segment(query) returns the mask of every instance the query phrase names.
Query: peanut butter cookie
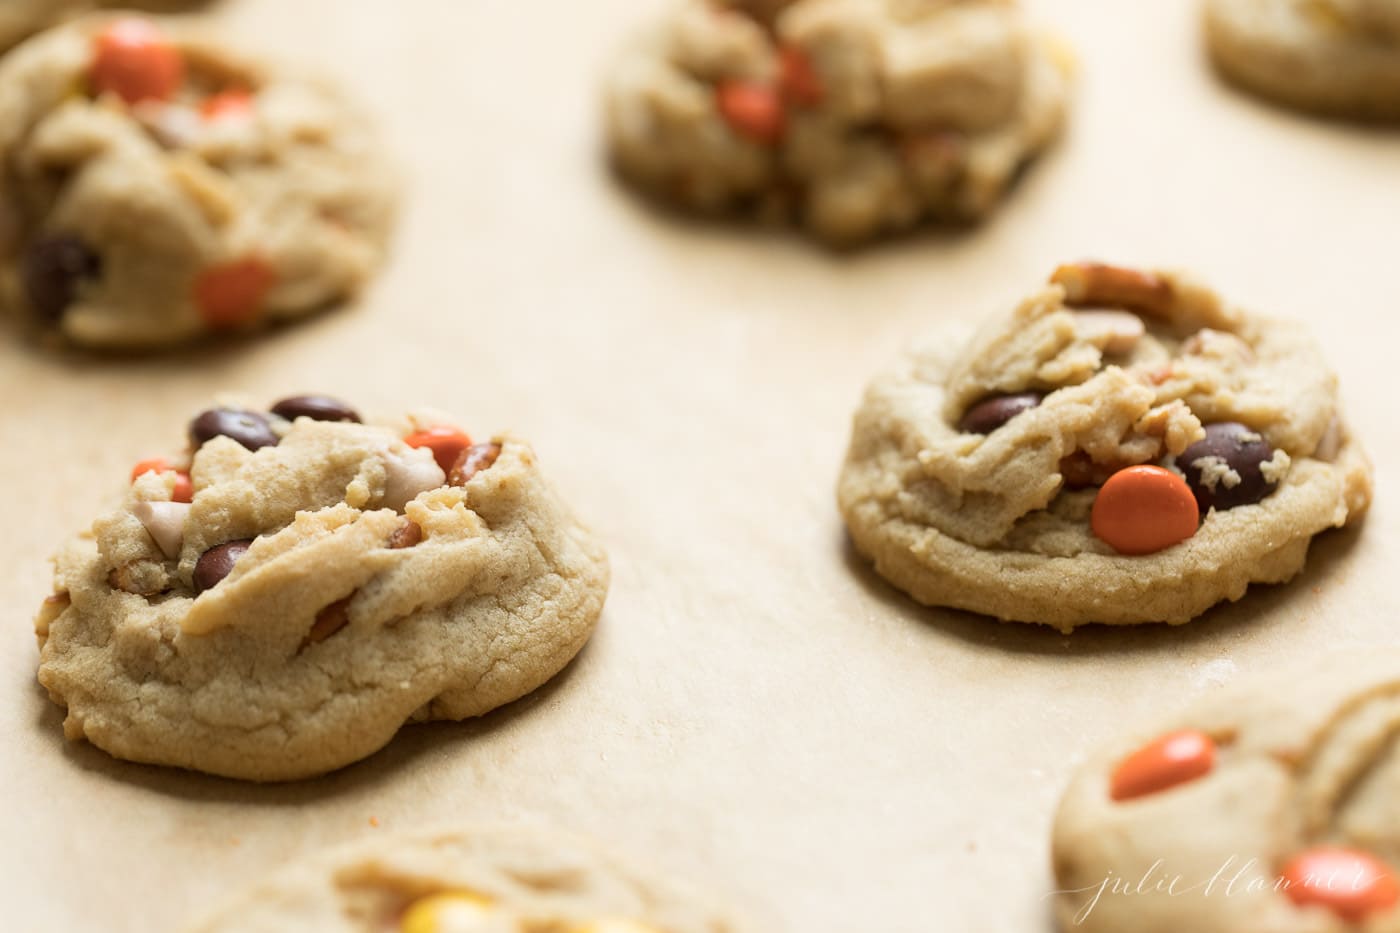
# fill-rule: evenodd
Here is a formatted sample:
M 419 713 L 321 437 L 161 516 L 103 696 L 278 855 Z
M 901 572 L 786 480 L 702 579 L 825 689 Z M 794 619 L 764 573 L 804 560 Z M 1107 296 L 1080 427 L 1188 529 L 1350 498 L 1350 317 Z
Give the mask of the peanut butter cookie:
M 484 933 L 732 933 L 739 928 L 682 886 L 640 870 L 581 840 L 537 831 L 495 828 L 421 833 L 344 848 L 284 869 L 274 878 L 246 892 L 215 915 L 194 927 L 190 933 L 254 933 L 293 930 L 321 933 L 456 933 L 469 930 Z
M 89 11 L 96 7 L 119 7 L 152 11 L 175 11 L 183 8 L 200 6 L 205 0 L 3 0 L 0 4 L 0 52 L 4 52 L 29 36 L 74 15 Z
M 356 109 L 331 87 L 246 59 L 176 22 L 97 15 L 78 20 L 29 40 L 0 62 L 0 299 L 0 304 L 41 331 L 97 348 L 151 348 L 298 317 L 353 295 L 381 263 L 394 204 L 393 171 L 374 134 Z
M 479 444 L 441 419 L 419 414 L 395 423 L 368 426 L 342 402 L 297 396 L 264 411 L 226 403 L 192 420 L 187 453 L 138 463 L 123 503 L 63 549 L 56 559 L 55 591 L 35 620 L 40 646 L 39 680 L 67 713 L 63 731 L 70 739 L 86 739 L 114 756 L 263 782 L 304 778 L 339 768 L 377 751 L 407 722 L 475 717 L 524 695 L 553 677 L 584 646 L 600 614 L 609 580 L 605 554 L 549 487 L 529 446 L 509 436 Z
M 1400 824 L 1394 802 L 1400 771 L 1400 654 L 1392 649 L 1339 656 L 1221 688 L 1153 730 L 1095 754 L 1073 780 L 1061 804 L 1054 828 L 1056 907 L 1062 930 L 1088 933 L 1260 933 L 1342 933 L 1361 930 L 1384 933 L 1400 930 Z
M 1066 631 L 1085 623 L 1187 622 L 1219 601 L 1240 599 L 1250 582 L 1283 583 L 1301 570 L 1313 535 L 1358 519 L 1369 505 L 1372 469 L 1339 412 L 1336 380 L 1305 331 L 1292 323 L 1248 315 L 1185 276 L 1083 263 L 1060 267 L 1050 283 L 967 342 L 943 334 L 921 343 L 889 373 L 872 383 L 859 410 L 837 497 L 855 546 L 887 579 L 923 603 L 967 609 L 1004 619 L 1048 624 Z
M 631 45 L 618 59 L 607 87 L 607 130 L 614 161 L 625 176 L 661 199 L 701 213 L 739 212 L 762 218 L 790 218 L 828 242 L 850 244 L 910 228 L 923 221 L 970 221 L 989 214 L 1021 167 L 1052 142 L 1065 118 L 1070 59 L 1061 46 L 1031 32 L 1013 3 L 1002 0 L 681 0 L 666 21 Z
M 1233 81 L 1257 93 L 1295 107 L 1339 116 L 1366 119 L 1400 120 L 1400 0 L 1206 0 L 1206 35 L 1210 53 L 1219 70 Z

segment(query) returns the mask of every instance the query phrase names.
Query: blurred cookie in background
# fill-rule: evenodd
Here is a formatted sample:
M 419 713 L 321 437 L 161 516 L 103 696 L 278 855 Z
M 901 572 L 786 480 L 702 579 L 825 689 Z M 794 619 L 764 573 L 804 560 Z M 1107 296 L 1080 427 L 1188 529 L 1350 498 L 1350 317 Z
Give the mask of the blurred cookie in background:
M 166 347 L 208 334 L 250 330 L 344 301 L 366 284 L 383 259 L 396 201 L 395 171 L 377 134 L 359 110 L 332 85 L 249 58 L 181 21 L 97 13 L 40 34 L 14 50 L 0 64 L 0 302 L 29 326 L 79 345 L 109 349 Z
M 154 12 L 174 12 L 212 5 L 210 0 L 3 0 L 0 4 L 0 54 L 31 35 L 72 16 L 91 11 L 95 8 L 123 8 Z
M 1400 120 L 1400 0 L 1207 0 L 1204 32 L 1215 66 L 1233 82 L 1253 92 L 1286 105 L 1328 115 L 1367 120 Z
M 1060 804 L 1053 831 L 1056 913 L 1063 933 L 1263 933 L 1390 933 L 1400 928 L 1400 831 L 1393 794 L 1400 776 L 1400 652 L 1378 647 L 1308 660 L 1285 670 L 1257 674 L 1207 694 L 1188 708 L 1091 755 L 1072 780 Z
M 661 201 L 695 212 L 794 222 L 825 242 L 854 244 L 930 222 L 973 222 L 991 212 L 1022 168 L 1052 142 L 1065 120 L 1072 62 L 1066 47 L 1032 30 L 1014 3 L 985 0 L 732 0 L 681 0 L 662 22 L 624 49 L 612 70 L 606 93 L 607 134 L 613 160 L 622 175 Z
M 741 928 L 691 891 L 671 881 L 640 870 L 580 839 L 532 829 L 479 828 L 419 833 L 360 844 L 299 861 L 251 889 L 193 928 L 192 933 L 222 933 L 293 930 L 321 933 L 702 933 L 735 933 Z

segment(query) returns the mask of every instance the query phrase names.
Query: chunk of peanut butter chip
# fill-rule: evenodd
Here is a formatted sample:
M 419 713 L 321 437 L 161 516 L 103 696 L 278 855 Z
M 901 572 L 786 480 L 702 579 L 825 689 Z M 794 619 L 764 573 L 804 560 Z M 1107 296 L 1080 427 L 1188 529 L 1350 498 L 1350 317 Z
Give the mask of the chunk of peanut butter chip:
M 168 559 L 175 559 L 179 554 L 183 543 L 184 527 L 192 506 L 188 503 L 149 501 L 141 501 L 132 506 L 132 512 L 142 523 L 163 554 Z
M 446 482 L 446 473 L 437 463 L 428 449 L 416 448 L 402 453 L 386 450 L 383 455 L 386 477 L 382 506 L 401 512 L 406 504 L 422 493 L 443 486 Z
M 1067 306 L 1078 308 L 1118 308 L 1162 316 L 1168 314 L 1172 307 L 1173 293 L 1171 285 L 1163 278 L 1155 273 L 1091 262 L 1082 262 L 1058 266 L 1051 278 L 1051 282 L 1064 288 Z

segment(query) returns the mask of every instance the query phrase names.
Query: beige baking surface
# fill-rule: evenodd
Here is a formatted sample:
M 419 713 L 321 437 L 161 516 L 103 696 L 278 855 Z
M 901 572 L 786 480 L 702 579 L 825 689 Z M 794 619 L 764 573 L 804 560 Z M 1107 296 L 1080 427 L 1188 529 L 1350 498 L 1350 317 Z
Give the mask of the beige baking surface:
M 412 173 L 412 191 L 393 266 L 360 308 L 241 345 L 146 362 L 46 357 L 0 337 L 0 484 L 8 504 L 0 546 L 4 703 L 0 705 L 0 878 L 6 930 L 164 930 L 241 882 L 321 845 L 452 819 L 514 819 L 570 827 L 710 885 L 783 931 L 1047 931 L 1046 833 L 1058 792 L 1085 751 L 1141 717 L 1230 675 L 1339 646 L 1400 642 L 1394 569 L 1400 562 L 1396 412 L 1400 298 L 1400 136 L 1317 123 L 1268 108 L 1219 87 L 1202 66 L 1189 3 L 1063 0 L 1032 5 L 1080 46 L 1085 70 L 1073 133 L 989 226 L 964 237 L 929 235 L 842 259 L 784 237 L 686 225 L 637 205 L 598 168 L 595 129 L 595 78 L 616 39 L 657 4 L 622 0 L 228 0 L 217 13 L 230 29 L 339 73 L 374 104 Z M 317 782 L 264 788 L 123 763 L 61 739 L 60 715 L 35 684 L 30 614 L 49 588 L 48 553 L 107 505 L 135 460 L 178 443 L 188 414 L 226 387 L 270 399 L 307 388 L 338 393 L 371 410 L 435 402 L 483 433 L 508 426 L 535 440 L 546 467 L 611 548 L 616 580 L 598 637 L 556 685 L 479 723 L 413 727 L 373 759 Z M 1255 309 L 1310 319 L 1341 371 L 1352 416 L 1378 463 L 1378 504 L 1361 532 L 1324 538 L 1303 577 L 1180 629 L 1088 630 L 1072 637 L 912 606 L 850 558 L 832 498 L 850 416 L 867 377 L 918 329 L 1002 309 L 1068 257 L 1189 265 Z

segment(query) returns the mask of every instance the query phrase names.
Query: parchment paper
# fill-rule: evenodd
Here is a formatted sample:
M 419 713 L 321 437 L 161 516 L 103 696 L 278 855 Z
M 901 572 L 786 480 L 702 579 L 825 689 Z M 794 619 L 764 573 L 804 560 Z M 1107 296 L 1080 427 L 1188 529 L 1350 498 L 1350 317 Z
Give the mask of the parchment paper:
M 777 931 L 1048 931 L 1048 821 L 1068 775 L 1091 747 L 1227 678 L 1340 646 L 1395 644 L 1400 518 L 1395 502 L 1400 133 L 1358 129 L 1283 113 L 1219 85 L 1201 59 L 1193 2 L 1042 1 L 1030 8 L 1078 46 L 1084 66 L 1072 131 L 990 224 L 965 234 L 929 234 L 842 257 L 790 236 L 687 223 L 645 207 L 613 182 L 598 159 L 596 79 L 618 40 L 664 3 L 621 0 L 229 0 L 211 14 L 232 33 L 342 77 L 376 109 L 412 180 L 392 266 L 358 307 L 257 339 L 134 361 L 45 354 L 0 332 L 0 484 L 6 503 L 0 543 L 0 602 L 4 615 L 0 716 L 0 887 L 7 930 L 169 930 L 241 884 L 322 845 L 451 820 L 517 820 L 580 831 L 702 884 Z M 125 763 L 61 738 L 61 715 L 35 683 L 31 613 L 50 589 L 49 553 L 111 504 L 135 460 L 179 445 L 187 418 L 224 388 L 267 399 L 312 389 L 340 395 L 373 412 L 434 403 L 482 434 L 509 427 L 534 440 L 547 470 L 611 548 L 615 581 L 597 638 L 554 685 L 479 722 L 412 727 L 374 758 L 322 780 L 267 788 Z M 1342 375 L 1350 416 L 1377 460 L 1378 501 L 1363 529 L 1320 539 L 1303 576 L 1177 629 L 1087 630 L 1073 636 L 918 607 L 877 580 L 850 554 L 832 498 L 851 414 L 867 379 L 917 331 L 1006 309 L 1061 261 L 1087 257 L 1195 268 L 1232 299 L 1263 312 L 1309 319 Z

